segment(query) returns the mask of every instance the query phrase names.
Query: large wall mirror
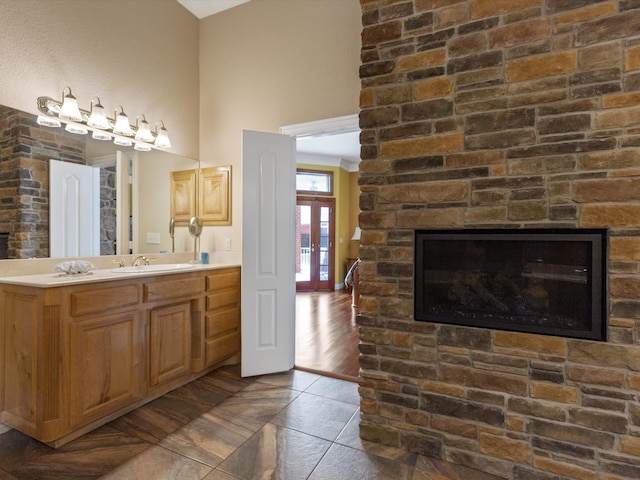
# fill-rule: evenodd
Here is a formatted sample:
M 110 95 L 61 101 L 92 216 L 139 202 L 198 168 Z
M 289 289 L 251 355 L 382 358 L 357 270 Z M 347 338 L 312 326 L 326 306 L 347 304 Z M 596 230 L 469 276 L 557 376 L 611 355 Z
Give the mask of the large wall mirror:
M 134 254 L 193 251 L 193 241 L 186 228 L 175 228 L 172 239 L 170 234 L 171 208 L 171 173 L 177 171 L 199 169 L 199 161 L 164 151 L 154 150 L 147 152 L 136 151 L 131 147 L 120 147 L 108 141 L 93 140 L 90 135 L 74 135 L 61 128 L 49 128 L 38 125 L 34 115 L 0 105 L 0 258 L 38 258 L 50 256 L 50 222 L 57 222 L 56 211 L 50 211 L 50 191 L 49 166 L 51 161 L 66 162 L 91 167 L 99 177 L 99 255 Z

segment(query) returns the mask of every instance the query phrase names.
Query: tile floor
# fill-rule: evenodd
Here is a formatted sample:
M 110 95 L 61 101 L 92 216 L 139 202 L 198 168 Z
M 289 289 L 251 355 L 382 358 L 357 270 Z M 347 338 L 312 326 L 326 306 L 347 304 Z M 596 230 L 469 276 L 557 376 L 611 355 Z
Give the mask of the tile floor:
M 359 400 L 356 383 L 294 370 L 286 373 L 244 379 L 239 377 L 237 367 L 225 367 L 172 392 L 58 449 L 52 449 L 16 431 L 0 426 L 0 480 L 83 479 L 135 480 L 192 479 L 216 480 L 297 479 L 324 480 L 499 480 L 492 475 L 361 440 L 358 434 Z

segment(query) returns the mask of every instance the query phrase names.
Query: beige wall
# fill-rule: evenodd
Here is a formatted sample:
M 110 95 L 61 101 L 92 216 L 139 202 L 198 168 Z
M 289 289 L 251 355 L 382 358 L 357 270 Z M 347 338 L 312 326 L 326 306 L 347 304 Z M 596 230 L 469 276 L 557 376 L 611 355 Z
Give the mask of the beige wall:
M 241 131 L 245 129 L 278 133 L 281 126 L 359 113 L 359 82 L 361 14 L 358 0 L 253 0 L 248 3 L 202 20 L 200 25 L 201 47 L 200 79 L 201 83 L 200 159 L 203 165 L 233 165 L 233 226 L 204 229 L 202 246 L 217 252 L 223 248 L 225 237 L 231 238 L 232 250 L 239 251 L 241 239 Z
M 99 96 L 108 112 L 121 104 L 131 119 L 143 112 L 152 125 L 160 119 L 165 122 L 173 144 L 172 152 L 198 158 L 199 67 L 198 20 L 174 0 L 105 0 L 101 1 L 75 0 L 0 0 L 0 104 L 37 114 L 36 101 L 38 96 L 60 97 L 63 87 L 71 87 L 82 108 L 88 109 L 92 96 Z

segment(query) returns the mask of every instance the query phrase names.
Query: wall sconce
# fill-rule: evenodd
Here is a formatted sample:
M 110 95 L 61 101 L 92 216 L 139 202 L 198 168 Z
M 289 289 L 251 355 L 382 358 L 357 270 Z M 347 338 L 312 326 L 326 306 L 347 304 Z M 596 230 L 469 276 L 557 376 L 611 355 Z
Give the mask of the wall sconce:
M 37 101 L 38 110 L 44 115 L 38 115 L 37 124 L 53 128 L 61 127 L 65 123 L 65 130 L 75 134 L 86 134 L 92 130 L 92 138 L 105 141 L 113 139 L 115 144 L 123 146 L 130 146 L 135 143 L 134 148 L 139 151 L 148 151 L 153 148 L 162 149 L 171 149 L 171 144 L 168 133 L 162 121 L 160 130 L 156 126 L 156 130 L 152 132 L 145 116 L 141 114 L 142 120 L 136 119 L 135 128 L 131 124 L 121 104 L 115 109 L 113 119 L 106 116 L 104 107 L 98 97 L 92 98 L 90 111 L 80 109 L 77 100 L 73 95 L 70 87 L 64 87 L 62 94 L 62 100 L 58 101 L 48 97 L 39 97 Z
M 353 240 L 360 241 L 361 237 L 361 230 L 359 226 L 356 226 L 355 229 L 353 236 L 352 235 L 351 240 Z

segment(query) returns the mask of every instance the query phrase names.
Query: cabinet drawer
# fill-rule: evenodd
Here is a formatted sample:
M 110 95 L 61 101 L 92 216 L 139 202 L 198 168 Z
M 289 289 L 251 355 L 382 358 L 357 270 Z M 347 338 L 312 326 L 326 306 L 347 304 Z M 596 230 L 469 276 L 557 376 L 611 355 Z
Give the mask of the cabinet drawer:
M 152 283 L 144 283 L 144 302 L 164 300 L 186 296 L 196 296 L 204 290 L 204 282 L 202 277 L 185 278 L 159 281 L 156 280 Z
M 233 307 L 213 313 L 205 315 L 205 336 L 208 338 L 233 330 L 237 330 L 240 328 L 239 319 L 239 311 L 237 307 Z
M 76 316 L 116 309 L 121 307 L 132 306 L 138 304 L 140 299 L 140 290 L 138 285 L 123 285 L 114 287 L 106 287 L 102 286 L 98 289 L 94 289 L 75 292 L 70 294 L 70 310 L 72 316 Z
M 240 298 L 240 294 L 239 290 L 227 290 L 223 291 L 211 293 L 206 296 L 206 310 L 212 310 L 224 307 L 236 305 L 239 303 Z
M 209 366 L 224 360 L 236 354 L 240 351 L 240 333 L 238 332 L 237 332 L 207 340 L 205 346 L 205 360 L 207 365 Z
M 225 270 L 206 276 L 206 287 L 207 291 L 211 291 L 229 288 L 239 289 L 240 285 L 240 272 L 238 268 L 233 270 Z

